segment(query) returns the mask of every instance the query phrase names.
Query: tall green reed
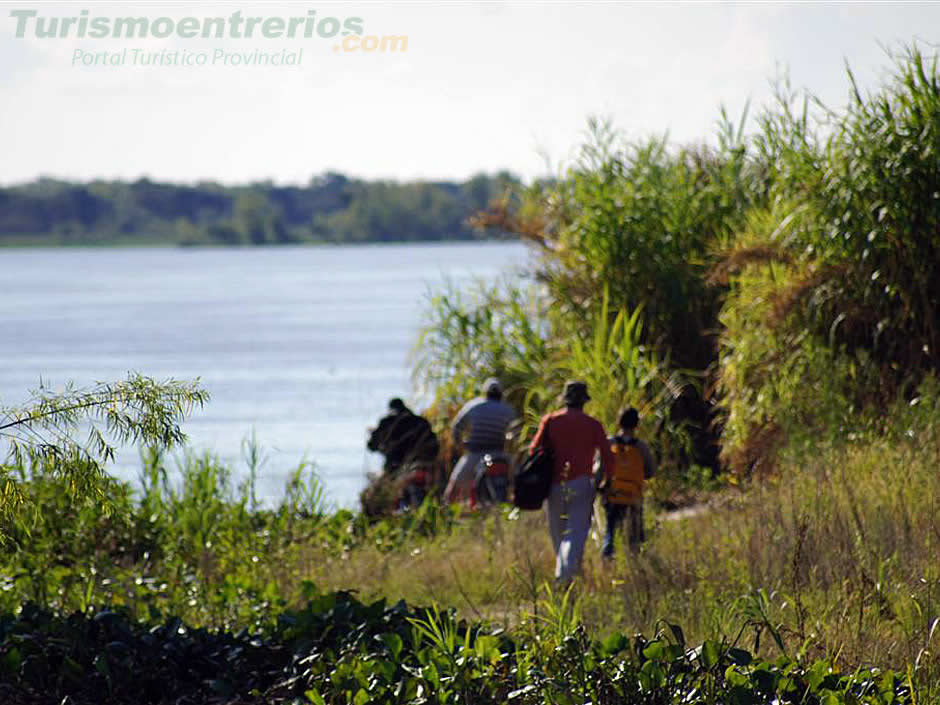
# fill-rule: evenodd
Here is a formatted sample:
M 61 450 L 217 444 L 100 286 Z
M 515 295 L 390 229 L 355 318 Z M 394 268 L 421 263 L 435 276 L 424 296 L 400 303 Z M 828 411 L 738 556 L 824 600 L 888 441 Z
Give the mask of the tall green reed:
M 664 452 L 682 447 L 687 441 L 682 429 L 670 424 L 669 405 L 688 379 L 665 362 L 643 341 L 642 311 L 613 310 L 606 286 L 584 317 L 593 324 L 586 332 L 584 319 L 572 324 L 570 318 L 551 307 L 545 295 L 535 284 L 527 288 L 506 283 L 488 288 L 481 285 L 471 296 L 451 289 L 430 299 L 426 319 L 416 352 L 416 378 L 421 385 L 435 392 L 432 412 L 444 428 L 464 400 L 478 393 L 484 378 L 495 375 L 502 380 L 507 400 L 519 409 L 522 422 L 517 434 L 518 441 L 525 441 L 535 429 L 542 415 L 560 405 L 560 394 L 566 379 L 577 378 L 587 381 L 592 398 L 589 410 L 613 432 L 620 412 L 625 406 L 635 406 L 642 412 L 644 433 L 652 434 L 659 431 Z
M 853 97 L 843 110 L 829 109 L 815 101 L 825 125 L 815 129 L 791 92 L 781 90 L 778 104 L 762 117 L 757 149 L 772 158 L 771 206 L 752 212 L 727 249 L 719 276 L 730 278 L 730 291 L 720 317 L 723 325 L 720 382 L 729 416 L 724 441 L 726 458 L 740 469 L 752 469 L 760 457 L 772 457 L 788 440 L 851 434 L 852 427 L 876 416 L 899 394 L 909 397 L 925 374 L 940 369 L 937 264 L 940 260 L 940 167 L 940 78 L 935 60 L 913 45 L 894 57 L 894 73 L 870 95 L 862 95 L 850 70 L 848 74 Z

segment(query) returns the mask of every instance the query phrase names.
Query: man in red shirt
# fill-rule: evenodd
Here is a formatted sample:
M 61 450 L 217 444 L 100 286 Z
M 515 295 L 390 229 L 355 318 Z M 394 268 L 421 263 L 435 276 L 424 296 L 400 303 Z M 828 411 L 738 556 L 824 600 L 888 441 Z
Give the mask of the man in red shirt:
M 602 470 L 607 477 L 613 471 L 614 461 L 603 425 L 596 419 L 583 411 L 584 404 L 591 399 L 584 381 L 569 381 L 565 387 L 563 397 L 565 409 L 548 414 L 542 420 L 530 447 L 531 452 L 544 443 L 551 449 L 553 456 L 553 482 L 547 505 L 547 511 L 550 533 L 556 557 L 555 579 L 558 585 L 567 585 L 580 570 L 584 547 L 590 527 L 594 500 L 593 467 L 595 452 L 600 452 Z

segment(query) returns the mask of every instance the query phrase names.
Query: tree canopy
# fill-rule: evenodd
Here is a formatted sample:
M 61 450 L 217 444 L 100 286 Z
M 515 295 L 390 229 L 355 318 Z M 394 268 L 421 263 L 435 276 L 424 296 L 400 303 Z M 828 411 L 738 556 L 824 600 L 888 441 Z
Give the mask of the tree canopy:
M 143 178 L 133 182 L 107 181 L 77 183 L 45 178 L 29 183 L 0 189 L 0 244 L 32 244 L 69 245 L 176 243 L 183 245 L 259 245 L 310 242 L 364 242 L 466 240 L 485 236 L 483 232 L 468 225 L 466 219 L 519 181 L 506 171 L 490 176 L 481 173 L 463 182 L 407 182 L 358 180 L 330 172 L 311 179 L 306 186 L 278 186 L 266 181 L 242 186 L 225 186 L 210 182 L 187 185 L 156 182 Z M 485 237 L 499 237 L 498 233 L 489 232 Z

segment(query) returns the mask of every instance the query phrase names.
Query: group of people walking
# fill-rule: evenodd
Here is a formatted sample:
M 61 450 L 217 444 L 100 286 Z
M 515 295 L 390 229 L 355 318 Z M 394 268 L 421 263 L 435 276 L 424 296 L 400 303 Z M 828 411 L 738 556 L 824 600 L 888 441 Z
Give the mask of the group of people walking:
M 530 454 L 542 447 L 550 448 L 552 460 L 552 483 L 545 506 L 555 558 L 555 579 L 558 584 L 568 584 L 580 570 L 587 538 L 590 532 L 595 495 L 599 490 L 603 495 L 606 526 L 601 555 L 607 559 L 613 557 L 615 537 L 621 525 L 626 524 L 628 545 L 635 549 L 644 540 L 643 515 L 643 484 L 656 473 L 656 461 L 647 444 L 635 437 L 640 415 L 633 407 L 621 412 L 616 433 L 608 437 L 601 422 L 584 411 L 584 405 L 591 400 L 585 381 L 569 381 L 562 394 L 563 408 L 544 415 L 529 447 Z M 501 475 L 497 468 L 509 466 L 504 446 L 512 423 L 517 416 L 515 409 L 503 400 L 503 389 L 498 379 L 490 378 L 484 383 L 481 396 L 472 399 L 462 407 L 451 425 L 452 438 L 462 443 L 464 452 L 451 471 L 443 496 L 444 501 L 450 502 L 473 497 L 487 474 Z M 376 450 L 394 446 L 388 440 L 396 425 L 383 420 L 369 440 L 369 449 Z M 438 447 L 435 442 L 424 441 L 423 458 Z M 497 490 L 495 500 L 507 501 Z M 409 420 L 407 428 L 422 425 Z M 595 460 L 598 456 L 601 465 L 595 472 Z M 408 411 L 412 419 L 426 420 Z M 429 423 L 422 439 L 431 431 Z
M 655 474 L 656 462 L 647 445 L 634 436 L 639 420 L 638 412 L 631 407 L 620 415 L 618 433 L 608 438 L 600 421 L 584 412 L 584 406 L 591 398 L 584 381 L 567 382 L 562 398 L 565 407 L 543 417 L 529 450 L 533 452 L 543 443 L 551 449 L 553 464 L 552 484 L 546 507 L 550 534 L 556 557 L 555 578 L 559 583 L 568 583 L 580 569 L 585 545 L 590 529 L 596 490 L 603 492 L 606 526 L 601 555 L 610 559 L 614 552 L 614 538 L 621 523 L 627 518 L 629 546 L 636 548 L 644 539 L 642 502 L 644 481 Z M 599 477 L 594 474 L 594 458 L 597 453 L 600 458 Z

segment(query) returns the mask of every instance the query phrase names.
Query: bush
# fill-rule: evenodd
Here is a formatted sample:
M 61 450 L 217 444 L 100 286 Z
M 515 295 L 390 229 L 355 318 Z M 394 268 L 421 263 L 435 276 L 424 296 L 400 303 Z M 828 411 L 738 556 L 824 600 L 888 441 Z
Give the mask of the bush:
M 774 157 L 773 206 L 752 212 L 715 274 L 718 279 L 730 278 L 730 291 L 721 313 L 723 331 L 719 382 L 729 417 L 723 442 L 725 456 L 738 470 L 746 470 L 790 438 L 843 435 L 867 414 L 877 414 L 899 394 L 908 397 L 925 374 L 940 369 L 940 271 L 940 82 L 935 61 L 931 64 L 914 48 L 897 61 L 893 81 L 867 98 L 856 92 L 844 114 L 827 111 L 832 133 L 823 140 L 808 131 L 806 115 L 791 111 L 787 96 L 775 115 L 764 116 L 760 147 Z
M 470 297 L 452 289 L 431 299 L 416 356 L 416 382 L 434 395 L 431 411 L 444 431 L 464 401 L 479 394 L 485 377 L 497 376 L 503 384 L 505 399 L 521 412 L 521 424 L 516 433 L 517 448 L 521 448 L 534 432 L 542 415 L 561 406 L 560 397 L 566 379 L 586 380 L 592 398 L 586 410 L 600 420 L 613 433 L 621 410 L 630 405 L 640 409 L 642 433 L 659 435 L 661 452 L 674 461 L 688 443 L 683 428 L 670 422 L 670 402 L 683 386 L 685 377 L 671 370 L 643 341 L 641 311 L 612 310 L 606 289 L 586 314 L 593 323 L 591 328 L 548 305 L 548 299 L 534 286 L 528 288 L 507 284 L 479 289 Z

